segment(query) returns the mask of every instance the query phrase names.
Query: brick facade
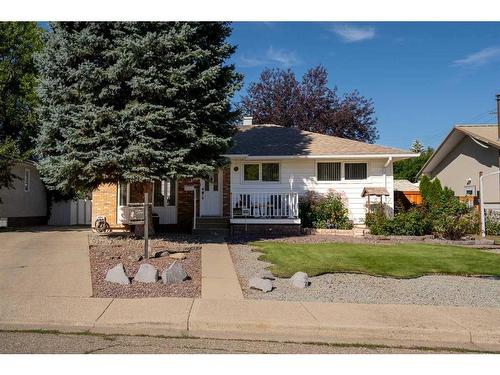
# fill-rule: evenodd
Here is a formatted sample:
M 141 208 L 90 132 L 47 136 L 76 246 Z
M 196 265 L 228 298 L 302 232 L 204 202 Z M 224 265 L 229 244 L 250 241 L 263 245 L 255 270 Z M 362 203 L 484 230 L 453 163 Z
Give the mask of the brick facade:
M 109 224 L 111 228 L 124 228 L 124 226 L 117 224 L 117 214 L 118 188 L 117 184 L 110 183 L 100 185 L 97 189 L 92 192 L 92 227 L 93 227 L 97 216 L 105 216 L 106 220 Z
M 185 191 L 184 188 L 187 185 L 191 185 L 195 186 L 197 198 L 196 207 L 197 205 L 197 216 L 199 216 L 199 208 L 200 204 L 199 199 L 200 194 L 199 193 L 199 179 L 195 178 L 189 178 L 187 179 L 182 179 L 178 180 L 177 187 L 178 188 L 177 195 L 177 225 L 179 230 L 187 231 L 191 231 L 193 224 L 193 212 L 194 206 L 193 191 Z
M 231 233 L 233 236 L 248 235 L 254 235 L 268 237 L 275 237 L 295 235 L 299 235 L 302 233 L 300 224 L 235 224 L 231 224 Z

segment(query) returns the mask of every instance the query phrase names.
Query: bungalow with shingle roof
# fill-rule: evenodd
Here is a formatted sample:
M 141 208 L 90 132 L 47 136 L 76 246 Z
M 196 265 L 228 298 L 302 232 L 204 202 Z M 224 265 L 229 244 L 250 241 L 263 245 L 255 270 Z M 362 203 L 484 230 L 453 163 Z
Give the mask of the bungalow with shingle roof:
M 234 230 L 283 231 L 297 233 L 300 227 L 298 211 L 298 197 L 310 191 L 325 193 L 333 189 L 345 197 L 351 220 L 358 225 L 364 222 L 368 196 L 363 196 L 363 191 L 383 191 L 384 202 L 393 209 L 393 162 L 419 155 L 409 151 L 274 125 L 254 125 L 248 124 L 239 127 L 233 139 L 233 145 L 224 156 L 228 159 L 227 165 L 207 177 L 194 176 L 189 179 L 156 181 L 151 185 L 152 208 L 160 225 L 188 229 L 224 229 L 230 227 Z M 113 184 L 99 187 L 93 194 L 93 216 L 106 216 L 112 227 L 130 225 L 130 212 L 134 204 L 142 202 L 143 196 L 135 194 L 134 184 Z

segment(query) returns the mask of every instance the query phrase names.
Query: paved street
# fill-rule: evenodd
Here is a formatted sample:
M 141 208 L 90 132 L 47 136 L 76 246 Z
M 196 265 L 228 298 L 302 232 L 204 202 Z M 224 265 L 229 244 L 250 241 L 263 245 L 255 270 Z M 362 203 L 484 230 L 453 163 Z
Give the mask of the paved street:
M 190 338 L 166 338 L 135 336 L 107 336 L 84 334 L 34 333 L 0 331 L 0 353 L 73 353 L 87 354 L 91 353 L 140 354 L 171 354 L 194 353 L 201 354 L 205 353 L 234 354 L 292 354 L 296 353 L 309 354 L 351 354 L 356 353 L 360 354 L 431 353 L 452 353 L 448 351 L 444 351 L 375 347 L 340 346 L 257 341 L 235 340 L 202 339 Z
M 39 227 L 40 228 L 26 228 L 21 231 L 5 232 L 0 233 L 0 294 L 14 294 L 44 296 L 90 297 L 92 293 L 90 274 L 90 265 L 88 255 L 88 229 Z

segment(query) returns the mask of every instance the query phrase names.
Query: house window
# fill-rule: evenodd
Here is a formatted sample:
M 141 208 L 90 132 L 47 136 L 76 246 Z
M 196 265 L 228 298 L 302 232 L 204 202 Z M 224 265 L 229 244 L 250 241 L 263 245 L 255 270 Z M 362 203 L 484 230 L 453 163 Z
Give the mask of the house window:
M 367 164 L 365 163 L 345 163 L 345 180 L 363 180 L 367 178 Z
M 30 190 L 30 171 L 29 169 L 25 169 L 24 178 L 24 190 L 25 192 L 29 192 Z
M 341 181 L 341 162 L 328 162 L 326 163 L 317 163 L 317 177 L 318 181 Z
M 247 181 L 259 181 L 259 164 L 245 164 L 244 167 L 244 180 Z
M 168 179 L 163 181 L 157 180 L 154 183 L 154 206 L 158 207 L 175 206 L 175 193 L 176 179 Z
M 262 181 L 269 182 L 279 182 L 280 178 L 279 177 L 279 163 L 262 163 Z
M 119 206 L 126 206 L 127 204 L 127 183 L 121 182 L 119 186 Z

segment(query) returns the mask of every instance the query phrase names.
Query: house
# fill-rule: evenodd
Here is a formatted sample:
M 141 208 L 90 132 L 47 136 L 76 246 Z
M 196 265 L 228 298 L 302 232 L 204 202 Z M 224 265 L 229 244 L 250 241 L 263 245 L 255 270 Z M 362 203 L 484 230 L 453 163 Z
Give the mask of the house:
M 16 176 L 13 180 L 13 189 L 0 188 L 0 227 L 12 227 L 42 225 L 47 223 L 47 209 L 46 190 L 44 185 L 41 180 L 35 163 L 30 161 L 25 161 L 21 162 L 16 162 L 11 169 L 11 173 Z
M 13 179 L 13 185 L 12 189 L 0 188 L 0 227 L 22 227 L 44 225 L 55 225 L 59 226 L 74 225 L 90 225 L 91 213 L 91 201 L 85 199 L 52 201 L 48 205 L 48 195 L 44 184 L 40 177 L 36 163 L 32 161 L 24 161 L 20 162 L 16 162 L 12 168 L 11 173 L 18 177 Z
M 364 222 L 367 198 L 362 195 L 364 189 L 379 188 L 388 192 L 383 195 L 384 203 L 393 208 L 393 161 L 419 156 L 409 151 L 335 137 L 274 125 L 251 125 L 251 118 L 245 118 L 244 123 L 234 137 L 234 144 L 224 156 L 228 159 L 227 165 L 206 178 L 196 178 L 162 181 L 155 181 L 150 188 L 153 213 L 158 216 L 160 226 L 166 229 L 210 228 L 210 226 L 231 226 L 233 231 L 270 230 L 295 233 L 299 230 L 298 197 L 310 190 L 324 193 L 333 189 L 345 195 L 351 220 L 360 224 Z M 144 197 L 137 192 L 143 189 L 134 184 L 117 183 L 102 185 L 93 192 L 93 223 L 98 215 L 104 216 L 112 228 L 123 228 L 130 223 L 130 212 L 134 210 L 133 205 L 143 203 Z
M 418 175 L 424 174 L 432 178 L 439 178 L 443 186 L 447 186 L 454 191 L 455 195 L 476 205 L 478 198 L 483 195 L 485 209 L 500 209 L 500 175 L 494 175 L 484 178 L 484 195 L 479 191 L 479 176 L 500 170 L 500 114 L 499 116 L 499 124 L 491 124 L 457 125 L 451 131 L 422 168 Z M 497 98 L 500 108 L 500 94 Z

